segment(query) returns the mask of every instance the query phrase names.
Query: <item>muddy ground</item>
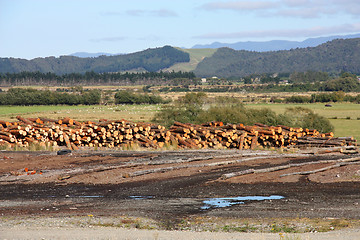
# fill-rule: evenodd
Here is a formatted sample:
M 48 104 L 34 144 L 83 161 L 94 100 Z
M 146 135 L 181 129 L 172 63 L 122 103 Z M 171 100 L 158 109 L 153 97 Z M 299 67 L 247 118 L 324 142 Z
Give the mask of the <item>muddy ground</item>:
M 256 222 L 260 219 L 325 219 L 333 221 L 335 219 L 360 220 L 360 164 L 344 165 L 312 174 L 280 176 L 289 173 L 300 172 L 323 168 L 332 165 L 336 160 L 354 158 L 359 158 L 360 154 L 346 155 L 338 153 L 318 154 L 316 148 L 304 151 L 280 153 L 273 151 L 238 151 L 234 150 L 168 151 L 161 152 L 151 151 L 80 151 L 58 156 L 56 152 L 0 152 L 0 214 L 2 219 L 50 217 L 96 217 L 105 219 L 123 217 L 148 219 L 162 224 L 163 229 L 177 229 L 184 225 L 184 219 L 227 219 L 252 219 Z M 274 195 L 284 198 L 271 200 L 246 200 L 241 203 L 229 200 L 231 207 L 218 207 L 214 205 L 207 205 L 203 202 L 213 198 L 257 196 L 268 197 Z M 304 162 L 313 163 L 271 172 L 255 173 L 224 179 L 223 174 L 251 169 L 262 169 Z M 323 160 L 330 160 L 327 164 Z

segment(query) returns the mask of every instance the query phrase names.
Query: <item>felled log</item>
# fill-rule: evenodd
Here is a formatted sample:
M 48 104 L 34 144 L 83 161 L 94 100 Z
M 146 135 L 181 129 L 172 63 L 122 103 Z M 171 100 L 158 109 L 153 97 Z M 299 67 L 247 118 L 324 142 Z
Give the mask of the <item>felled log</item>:
M 356 158 L 352 158 L 333 160 L 325 160 L 317 161 L 302 163 L 294 163 L 283 165 L 272 167 L 260 169 L 249 169 L 241 171 L 224 174 L 221 177 L 221 179 L 227 179 L 243 175 L 260 173 L 264 173 L 277 171 L 287 169 L 294 167 L 298 167 L 308 165 L 318 164 L 339 163 L 352 162 L 356 162 L 360 161 L 360 157 L 354 157 Z M 293 173 L 288 173 L 290 174 L 285 174 L 279 176 L 281 177 L 287 176 L 289 175 L 293 175 Z M 296 173 L 294 174 L 298 174 L 300 173 Z
M 33 122 L 27 119 L 20 116 L 16 116 L 17 119 L 22 122 L 26 124 L 32 125 L 33 123 Z
M 295 175 L 308 175 L 320 172 L 322 172 L 339 167 L 346 166 L 344 165 L 349 165 L 360 164 L 360 162 L 341 162 L 339 163 L 325 167 L 319 169 L 308 171 L 296 172 L 280 175 L 280 177 Z

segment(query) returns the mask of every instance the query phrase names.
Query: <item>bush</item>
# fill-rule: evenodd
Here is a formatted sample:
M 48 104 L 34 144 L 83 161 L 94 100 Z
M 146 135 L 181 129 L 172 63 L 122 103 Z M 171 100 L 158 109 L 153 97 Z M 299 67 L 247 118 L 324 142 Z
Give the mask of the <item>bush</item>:
M 287 125 L 297 127 L 312 129 L 316 129 L 320 132 L 332 132 L 334 129 L 333 125 L 332 125 L 328 119 L 315 113 L 310 109 L 305 108 L 301 107 L 297 107 L 293 108 L 288 108 L 284 114 L 285 115 L 282 115 L 285 120 L 286 118 L 287 124 L 285 121 L 284 124 Z
M 118 104 L 158 104 L 167 103 L 170 101 L 165 100 L 159 96 L 154 95 L 142 94 L 137 94 L 127 91 L 120 91 L 115 94 L 115 103 Z
M 285 102 L 290 103 L 310 103 L 311 99 L 310 97 L 302 96 L 293 96 L 285 98 Z
M 294 127 L 299 127 L 311 129 L 316 129 L 322 132 L 330 132 L 334 129 L 329 120 L 313 112 L 312 110 L 300 107 L 292 108 L 287 109 L 284 114 L 277 114 L 273 111 L 267 108 L 261 109 L 248 109 L 236 99 L 226 98 L 219 98 L 216 105 L 211 105 L 208 109 L 204 110 L 203 107 L 206 95 L 192 94 L 187 94 L 173 105 L 164 107 L 160 112 L 155 115 L 154 121 L 169 126 L 175 121 L 186 123 L 194 123 L 199 124 L 214 121 L 220 121 L 224 123 L 231 123 L 236 124 L 241 123 L 245 125 L 252 125 L 255 123 L 265 124 L 270 126 L 283 125 Z M 189 104 L 189 102 L 193 102 L 195 104 Z
M 187 123 L 197 123 L 197 118 L 202 112 L 206 97 L 206 93 L 187 93 L 185 96 L 181 97 L 176 101 L 174 105 L 168 106 L 163 107 L 161 111 L 155 114 L 153 121 L 162 124 L 166 126 L 170 126 L 176 121 Z

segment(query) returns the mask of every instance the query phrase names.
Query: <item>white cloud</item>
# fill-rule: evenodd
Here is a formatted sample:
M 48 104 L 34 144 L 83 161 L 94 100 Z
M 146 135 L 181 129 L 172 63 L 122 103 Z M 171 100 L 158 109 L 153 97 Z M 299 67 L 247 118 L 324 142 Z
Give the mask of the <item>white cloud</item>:
M 126 11 L 126 14 L 132 16 L 141 16 L 145 15 L 145 11 L 143 10 L 130 10 Z
M 320 17 L 321 13 L 321 11 L 317 8 L 311 8 L 301 9 L 295 8 L 297 9 L 289 9 L 279 10 L 276 14 L 276 15 L 286 17 L 290 17 L 307 18 L 316 18 Z
M 272 0 L 256 0 L 254 1 L 216 1 L 204 4 L 199 8 L 207 11 L 224 10 L 239 12 L 255 12 L 262 16 L 274 16 L 274 15 L 286 17 L 303 18 L 317 18 L 323 15 L 330 16 L 337 14 L 344 14 L 356 16 L 360 13 L 360 0 Z
M 244 11 L 249 10 L 257 10 L 270 9 L 278 6 L 278 3 L 274 2 L 264 1 L 235 1 L 229 2 L 213 2 L 205 4 L 204 4 L 200 7 L 201 9 L 210 10 L 221 10 L 219 9 L 226 10 Z
M 193 38 L 208 39 L 227 39 L 234 38 L 238 39 L 245 38 L 257 38 L 278 37 L 291 38 L 310 37 L 314 37 L 326 35 L 343 34 L 351 33 L 360 32 L 360 23 L 353 24 L 346 24 L 335 26 L 323 27 L 325 26 L 318 26 L 310 28 L 296 29 L 267 30 L 259 30 L 247 31 L 228 33 L 211 33 L 195 36 Z
M 169 10 L 165 9 L 162 9 L 158 10 L 150 11 L 150 12 L 153 16 L 164 17 L 176 17 L 178 16 L 176 12 Z
M 283 3 L 286 5 L 290 7 L 294 7 L 303 6 L 311 3 L 311 1 L 309 0 L 283 0 Z

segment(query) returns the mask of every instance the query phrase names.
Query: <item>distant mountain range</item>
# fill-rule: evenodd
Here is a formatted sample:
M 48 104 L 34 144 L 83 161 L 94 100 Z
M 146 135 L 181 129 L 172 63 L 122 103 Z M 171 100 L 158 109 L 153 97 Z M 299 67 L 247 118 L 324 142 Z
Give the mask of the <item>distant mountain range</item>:
M 329 41 L 336 39 L 341 39 L 360 38 L 360 34 L 354 34 L 352 35 L 343 35 L 324 37 L 313 38 L 309 38 L 303 41 L 297 41 L 277 40 L 258 42 L 253 41 L 230 43 L 225 43 L 215 42 L 211 44 L 200 45 L 200 44 L 192 46 L 193 49 L 206 48 L 219 48 L 226 47 L 231 48 L 235 50 L 242 50 L 262 52 L 270 51 L 287 50 L 299 48 L 314 47 Z
M 236 50 L 227 47 L 223 47 L 218 49 L 183 49 L 167 46 L 122 55 L 106 56 L 102 53 L 99 57 L 81 57 L 69 56 L 37 58 L 31 60 L 10 58 L 0 58 L 0 73 L 40 72 L 60 74 L 94 72 L 98 73 L 113 72 L 133 72 L 184 71 L 192 71 L 199 77 L 210 77 L 214 76 L 221 77 L 241 77 L 256 73 L 288 73 L 296 71 L 301 72 L 311 70 L 332 73 L 337 73 L 344 71 L 360 74 L 360 38 L 337 39 L 323 43 L 315 47 L 295 48 L 288 50 L 282 50 L 262 52 L 258 51 Z M 307 40 L 308 43 L 313 41 Z M 320 41 L 318 37 L 316 41 Z M 323 37 L 321 41 L 325 41 Z
M 10 58 L 0 58 L 0 73 L 4 73 L 35 72 L 37 71 L 45 73 L 49 72 L 58 74 L 77 73 L 83 73 L 93 71 L 97 73 L 110 72 L 137 71 L 144 72 L 142 71 L 154 72 L 162 70 L 180 62 L 190 62 L 189 54 L 170 46 L 163 46 L 165 47 L 150 49 L 130 54 L 111 56 L 104 56 L 83 58 L 72 56 L 61 56 L 58 58 L 53 57 L 37 58 L 31 60 Z

